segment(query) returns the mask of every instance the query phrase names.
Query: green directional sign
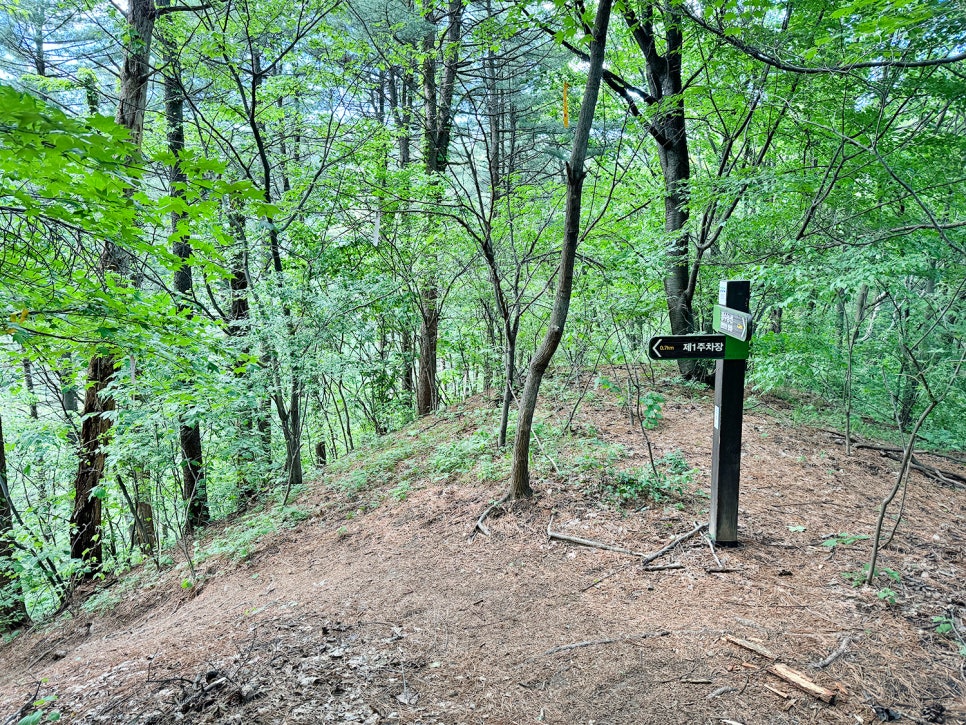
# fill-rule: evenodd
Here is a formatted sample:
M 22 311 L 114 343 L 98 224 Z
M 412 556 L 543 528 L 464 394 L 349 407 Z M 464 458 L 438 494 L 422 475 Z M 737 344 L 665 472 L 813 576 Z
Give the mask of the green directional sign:
M 713 335 L 660 336 L 651 338 L 648 344 L 648 356 L 654 360 L 709 359 L 746 360 L 749 355 L 749 344 L 726 335 Z
M 717 331 L 744 342 L 748 341 L 750 337 L 752 324 L 752 314 L 730 308 L 723 305 L 715 305 L 713 312 L 713 328 Z
M 682 336 L 662 336 L 651 338 L 648 347 L 648 354 L 651 359 L 660 360 L 689 359 L 724 359 L 726 348 L 726 335 L 684 335 Z

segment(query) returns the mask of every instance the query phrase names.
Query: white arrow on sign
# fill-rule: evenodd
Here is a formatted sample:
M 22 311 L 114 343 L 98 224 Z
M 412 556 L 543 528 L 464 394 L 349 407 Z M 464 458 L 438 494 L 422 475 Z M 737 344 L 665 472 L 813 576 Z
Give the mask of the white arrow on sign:
M 663 356 L 659 353 L 658 347 L 663 340 L 663 338 L 659 337 L 655 339 L 653 347 L 652 345 L 652 351 L 655 357 L 659 359 Z

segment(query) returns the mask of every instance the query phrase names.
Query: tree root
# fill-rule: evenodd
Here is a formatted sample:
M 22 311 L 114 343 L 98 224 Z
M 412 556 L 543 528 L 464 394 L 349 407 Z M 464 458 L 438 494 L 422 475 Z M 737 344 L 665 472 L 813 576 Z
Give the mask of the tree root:
M 510 500 L 510 496 L 509 493 L 493 503 L 479 516 L 471 533 L 471 539 L 477 531 L 488 537 L 490 536 L 490 531 L 484 522 L 489 515 L 494 509 Z

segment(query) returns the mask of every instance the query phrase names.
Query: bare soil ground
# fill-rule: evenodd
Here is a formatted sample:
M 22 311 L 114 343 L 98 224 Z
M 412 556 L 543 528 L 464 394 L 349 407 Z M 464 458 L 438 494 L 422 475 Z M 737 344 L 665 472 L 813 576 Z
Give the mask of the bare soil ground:
M 869 560 L 869 540 L 853 538 L 873 532 L 878 503 L 893 484 L 896 462 L 866 448 L 847 458 L 841 438 L 822 430 L 791 426 L 778 400 L 745 414 L 740 522 L 741 546 L 714 550 L 700 534 L 690 537 L 651 564 L 682 567 L 648 571 L 632 556 L 547 538 L 550 523 L 556 532 L 649 553 L 706 520 L 712 415 L 708 394 L 668 391 L 661 425 L 650 434 L 657 456 L 677 450 L 700 472 L 683 497 L 621 508 L 600 499 L 616 469 L 648 466 L 644 436 L 611 397 L 591 395 L 575 416 L 576 435 L 543 440 L 535 455 L 535 500 L 497 510 L 487 522 L 492 536 L 472 535 L 475 519 L 501 492 L 503 479 L 480 481 L 482 463 L 463 474 L 441 474 L 433 450 L 492 424 L 479 399 L 439 418 L 422 420 L 330 473 L 297 502 L 312 514 L 299 525 L 264 537 L 246 559 L 210 558 L 200 565 L 198 585 L 184 590 L 184 569 L 158 574 L 145 570 L 113 608 L 92 615 L 77 602 L 67 616 L 23 634 L 0 648 L 0 724 L 17 723 L 39 698 L 54 696 L 63 721 L 75 723 L 449 723 L 872 723 L 900 717 L 909 722 L 966 723 L 966 675 L 956 631 L 936 631 L 946 621 L 962 630 L 966 605 L 966 491 L 913 473 L 895 539 L 882 553 L 876 587 L 853 586 L 850 579 Z M 773 660 L 727 640 L 728 635 L 755 644 L 837 696 L 830 705 L 767 672 Z M 383 473 L 347 498 L 337 482 L 381 461 Z M 594 450 L 622 451 L 607 467 L 573 465 Z M 387 467 L 387 452 L 416 440 L 427 444 Z M 573 401 L 543 410 L 547 426 L 561 425 Z M 922 456 L 923 461 L 963 476 L 966 471 L 949 460 Z

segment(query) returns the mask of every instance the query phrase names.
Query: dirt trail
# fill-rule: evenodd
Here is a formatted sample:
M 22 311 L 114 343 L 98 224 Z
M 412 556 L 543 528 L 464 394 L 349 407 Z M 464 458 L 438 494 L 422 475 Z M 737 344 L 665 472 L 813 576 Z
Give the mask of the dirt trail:
M 914 474 L 906 500 L 906 520 L 879 564 L 899 580 L 884 576 L 875 588 L 853 587 L 844 575 L 859 571 L 868 557 L 868 541 L 823 546 L 829 535 L 870 533 L 878 501 L 891 484 L 895 463 L 868 449 L 846 459 L 841 443 L 827 432 L 789 427 L 781 418 L 754 412 L 745 417 L 740 548 L 713 550 L 701 535 L 687 540 L 653 564 L 680 564 L 682 568 L 645 572 L 634 557 L 547 539 L 550 516 L 555 530 L 640 551 L 654 551 L 706 518 L 707 499 L 697 495 L 631 512 L 600 504 L 590 487 L 553 474 L 534 482 L 539 496 L 489 520 L 492 537 L 471 536 L 472 524 L 500 486 L 456 480 L 419 479 L 402 502 L 387 496 L 375 509 L 347 520 L 345 505 L 324 503 L 334 495 L 319 486 L 315 514 L 296 528 L 266 537 L 246 562 L 206 561 L 200 586 L 184 592 L 175 573 L 134 592 L 110 612 L 91 617 L 77 607 L 72 618 L 38 629 L 0 648 L 0 723 L 6 723 L 31 697 L 55 695 L 64 721 L 82 723 L 318 723 L 831 723 L 878 722 L 873 706 L 924 722 L 966 722 L 964 659 L 951 636 L 937 632 L 935 617 L 966 614 L 966 494 Z M 701 470 L 693 489 L 706 489 L 710 435 L 710 402 L 702 396 L 664 406 L 665 420 L 653 436 L 658 456 L 676 449 Z M 578 421 L 629 452 L 621 466 L 644 465 L 646 446 L 615 405 L 588 402 Z M 832 706 L 765 672 L 772 661 L 723 639 L 727 634 L 757 643 L 837 696 Z M 847 641 L 843 653 L 825 668 L 812 667 Z

